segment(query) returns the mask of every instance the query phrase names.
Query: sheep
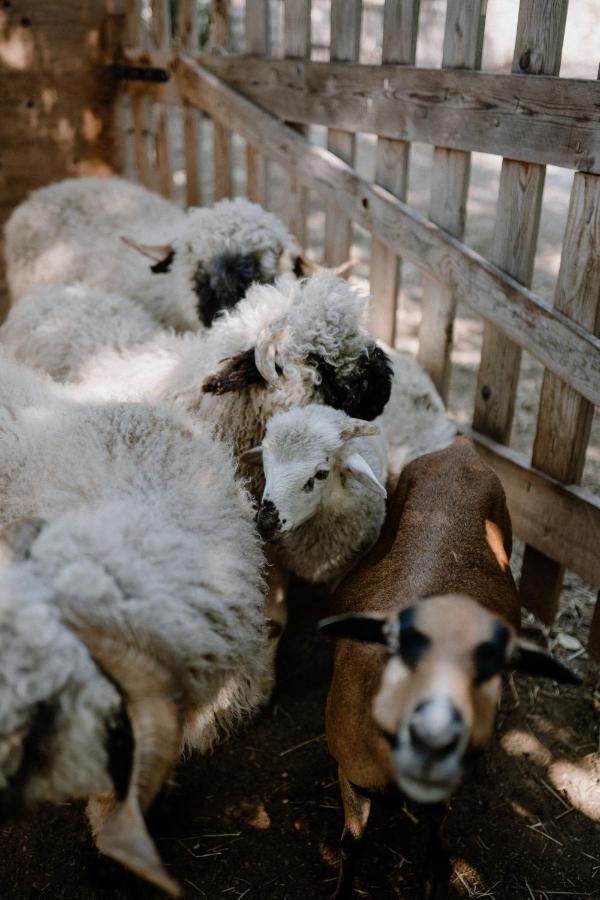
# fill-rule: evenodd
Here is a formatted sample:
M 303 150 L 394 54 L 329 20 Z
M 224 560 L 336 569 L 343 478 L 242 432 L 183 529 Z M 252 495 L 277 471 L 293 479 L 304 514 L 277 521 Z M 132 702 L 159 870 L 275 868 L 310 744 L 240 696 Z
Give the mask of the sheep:
M 433 384 L 411 355 L 390 350 L 394 373 L 390 399 L 381 416 L 371 424 L 355 420 L 332 408 L 314 405 L 277 413 L 268 421 L 263 444 L 242 455 L 243 462 L 263 464 L 265 487 L 256 522 L 263 538 L 274 541 L 273 554 L 291 571 L 310 582 L 326 582 L 333 586 L 377 539 L 384 519 L 386 484 L 393 486 L 402 467 L 423 452 L 442 448 L 452 441 L 456 431 Z
M 1 544 L 0 591 L 0 788 L 29 802 L 91 796 L 90 815 L 98 849 L 174 895 L 177 891 L 146 831 L 143 815 L 170 773 L 183 746 L 205 752 L 240 720 L 266 701 L 272 682 L 271 650 L 266 633 L 262 552 L 247 494 L 236 479 L 231 454 L 184 414 L 147 403 L 76 405 L 49 380 L 19 369 L 11 360 L 0 360 L 0 515 L 3 523 L 14 523 Z
M 182 330 L 197 330 L 201 324 L 209 327 L 220 312 L 235 305 L 253 282 L 272 282 L 279 271 L 292 268 L 298 274 L 310 274 L 310 265 L 278 217 L 243 198 L 221 201 L 212 208 L 192 208 L 186 214 L 175 205 L 140 186 L 118 178 L 83 178 L 65 180 L 34 191 L 12 214 L 6 225 L 5 253 L 8 285 L 14 303 L 36 287 L 52 284 L 68 285 L 81 281 L 112 294 L 123 295 L 141 305 L 158 323 Z
M 444 804 L 457 788 L 472 758 L 491 738 L 502 670 L 512 668 L 570 683 L 579 683 L 579 679 L 561 663 L 519 638 L 520 606 L 509 564 L 511 549 L 511 524 L 501 483 L 467 440 L 459 437 L 450 447 L 415 459 L 403 471 L 378 543 L 341 584 L 333 605 L 338 614 L 321 623 L 321 631 L 339 638 L 326 711 L 326 732 L 329 751 L 337 761 L 345 818 L 336 898 L 351 895 L 355 860 L 368 822 L 372 796 L 395 785 L 410 798 L 425 804 Z M 436 829 L 427 852 L 426 897 L 444 897 L 450 869 Z

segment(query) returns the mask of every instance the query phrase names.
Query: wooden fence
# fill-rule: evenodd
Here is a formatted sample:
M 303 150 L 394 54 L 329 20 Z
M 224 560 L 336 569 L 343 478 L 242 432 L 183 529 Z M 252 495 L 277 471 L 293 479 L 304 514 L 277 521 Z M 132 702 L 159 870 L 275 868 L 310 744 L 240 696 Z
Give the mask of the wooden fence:
M 121 86 L 132 102 L 134 158 L 140 180 L 170 195 L 172 186 L 166 109 L 173 104 L 183 108 L 187 203 L 200 203 L 198 122 L 201 115 L 213 119 L 214 197 L 232 193 L 232 132 L 246 141 L 246 189 L 249 197 L 265 204 L 269 162 L 284 165 L 289 185 L 286 216 L 291 229 L 305 241 L 308 188 L 317 191 L 325 204 L 325 261 L 333 265 L 348 257 L 352 220 L 371 231 L 372 327 L 381 338 L 393 343 L 402 258 L 420 268 L 424 279 L 418 356 L 445 398 L 448 390 L 456 303 L 463 302 L 484 318 L 484 333 L 471 435 L 501 477 L 508 494 L 515 531 L 527 543 L 521 579 L 522 601 L 548 624 L 554 620 L 565 567 L 600 586 L 600 502 L 579 486 L 595 407 L 600 401 L 600 88 L 598 81 L 558 78 L 568 0 L 520 0 L 512 74 L 480 73 L 487 0 L 448 0 L 441 70 L 414 67 L 420 0 L 384 0 L 382 65 L 360 65 L 361 7 L 359 0 L 331 0 L 330 63 L 311 61 L 311 0 L 285 0 L 283 59 L 270 56 L 270 6 L 267 0 L 247 0 L 245 7 L 245 54 L 199 53 L 194 0 L 179 0 L 173 25 L 168 0 L 151 0 L 151 20 L 142 19 L 136 0 L 129 0 L 127 42 L 120 59 Z M 530 291 L 538 233 L 545 168 L 549 164 L 576 169 L 553 305 Z M 492 255 L 488 261 L 463 242 L 471 150 L 503 156 Z M 532 462 L 508 448 L 523 348 L 545 367 Z M 429 218 L 423 217 L 406 203 L 410 141 L 435 146 Z M 375 181 L 365 181 L 354 169 L 357 131 L 377 134 Z M 227 0 L 213 1 L 211 44 L 226 47 L 231 32 Z M 597 603 L 590 636 L 591 652 L 600 657 L 600 610 Z M 327 149 L 309 142 L 307 125 L 327 126 Z

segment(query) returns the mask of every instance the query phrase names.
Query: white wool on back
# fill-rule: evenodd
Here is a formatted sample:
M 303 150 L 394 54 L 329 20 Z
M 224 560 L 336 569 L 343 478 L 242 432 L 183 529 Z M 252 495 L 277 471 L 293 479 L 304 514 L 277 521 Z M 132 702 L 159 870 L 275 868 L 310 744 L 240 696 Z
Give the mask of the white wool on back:
M 208 263 L 221 252 L 255 254 L 262 265 L 264 279 L 275 278 L 279 254 L 284 250 L 297 251 L 296 243 L 276 216 L 242 198 L 222 201 L 211 208 L 191 209 L 187 214 L 160 196 L 140 186 L 119 178 L 82 178 L 64 180 L 35 191 L 13 212 L 6 225 L 5 252 L 9 287 L 14 303 L 37 286 L 53 284 L 72 284 L 78 281 L 134 301 L 146 309 L 156 322 L 183 330 L 197 330 L 200 326 L 197 310 L 198 298 L 194 291 L 194 279 L 198 263 Z M 152 261 L 121 241 L 121 235 L 147 245 L 172 245 L 175 255 L 169 272 L 155 273 L 151 271 Z
M 53 799 L 107 790 L 104 736 L 118 705 L 115 691 L 92 663 L 85 648 L 59 619 L 67 610 L 129 631 L 160 638 L 187 669 L 191 683 L 191 706 L 185 738 L 190 745 L 206 751 L 221 733 L 264 701 L 268 687 L 270 659 L 264 620 L 263 557 L 248 496 L 235 477 L 231 453 L 182 413 L 145 403 L 80 405 L 68 401 L 68 392 L 0 357 L 0 522 L 36 516 L 48 521 L 34 541 L 27 561 L 6 565 L 0 571 L 0 709 L 17 729 L 35 716 L 34 701 L 59 705 L 52 746 L 53 765 L 32 783 L 31 796 Z M 53 672 L 60 654 L 64 682 Z M 10 775 L 11 762 L 0 759 L 0 771 Z

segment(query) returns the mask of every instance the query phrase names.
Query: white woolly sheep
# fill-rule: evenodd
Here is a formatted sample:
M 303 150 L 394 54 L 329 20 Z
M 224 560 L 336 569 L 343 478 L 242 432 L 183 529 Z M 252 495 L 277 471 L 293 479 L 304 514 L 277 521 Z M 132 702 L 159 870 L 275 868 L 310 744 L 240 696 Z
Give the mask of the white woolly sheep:
M 144 188 L 119 178 L 81 178 L 62 181 L 34 191 L 12 214 L 7 223 L 5 249 L 8 284 L 14 302 L 36 287 L 51 284 L 72 284 L 79 281 L 140 303 L 159 323 L 183 330 L 199 328 L 199 324 L 210 325 L 217 314 L 237 303 L 252 282 L 272 282 L 283 266 L 304 275 L 307 263 L 294 240 L 277 217 L 243 198 L 221 201 L 212 208 L 190 209 L 187 214 L 171 203 Z
M 100 404 L 88 407 L 67 402 L 50 382 L 5 360 L 0 365 L 0 514 L 4 522 L 26 521 L 4 540 L 4 555 L 13 557 L 0 568 L 0 788 L 13 789 L 28 801 L 92 796 L 91 816 L 99 849 L 170 892 L 176 892 L 145 829 L 143 815 L 169 774 L 183 745 L 205 751 L 225 731 L 264 701 L 270 686 L 271 651 L 265 628 L 263 558 L 247 495 L 236 480 L 230 453 L 181 413 L 145 404 Z M 129 760 L 113 758 L 111 747 L 126 741 L 128 720 L 134 741 Z M 100 796 L 114 790 L 117 800 Z

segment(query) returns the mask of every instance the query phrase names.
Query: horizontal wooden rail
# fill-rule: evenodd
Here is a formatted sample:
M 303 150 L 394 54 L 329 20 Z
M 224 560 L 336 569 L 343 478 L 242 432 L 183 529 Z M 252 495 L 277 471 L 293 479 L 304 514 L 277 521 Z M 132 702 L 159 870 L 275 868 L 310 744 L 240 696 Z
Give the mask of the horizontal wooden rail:
M 390 65 L 366 65 L 203 55 L 201 63 L 236 90 L 277 116 L 308 124 L 319 124 L 355 132 L 370 132 L 389 138 L 429 143 L 453 149 L 485 152 L 525 161 L 555 165 L 600 174 L 600 83 L 594 81 L 511 74 L 473 73 L 469 71 L 429 69 Z
M 583 488 L 565 485 L 529 465 L 524 457 L 507 447 L 461 424 L 459 430 L 473 439 L 480 454 L 495 469 L 505 488 L 515 533 L 524 541 L 579 575 L 591 585 L 600 585 L 600 500 Z
M 218 121 L 222 121 L 277 162 L 281 163 L 300 181 L 317 190 L 325 200 L 332 200 L 355 221 L 379 237 L 398 254 L 408 259 L 422 270 L 451 288 L 457 298 L 494 324 L 548 368 L 593 403 L 600 404 L 600 341 L 536 295 L 508 276 L 481 256 L 383 189 L 360 178 L 351 167 L 326 150 L 311 144 L 301 135 L 232 89 L 189 56 L 181 54 L 170 61 L 173 78 L 165 88 L 137 82 L 133 90 L 151 92 L 162 100 L 161 90 L 168 90 L 182 101 L 199 107 Z

